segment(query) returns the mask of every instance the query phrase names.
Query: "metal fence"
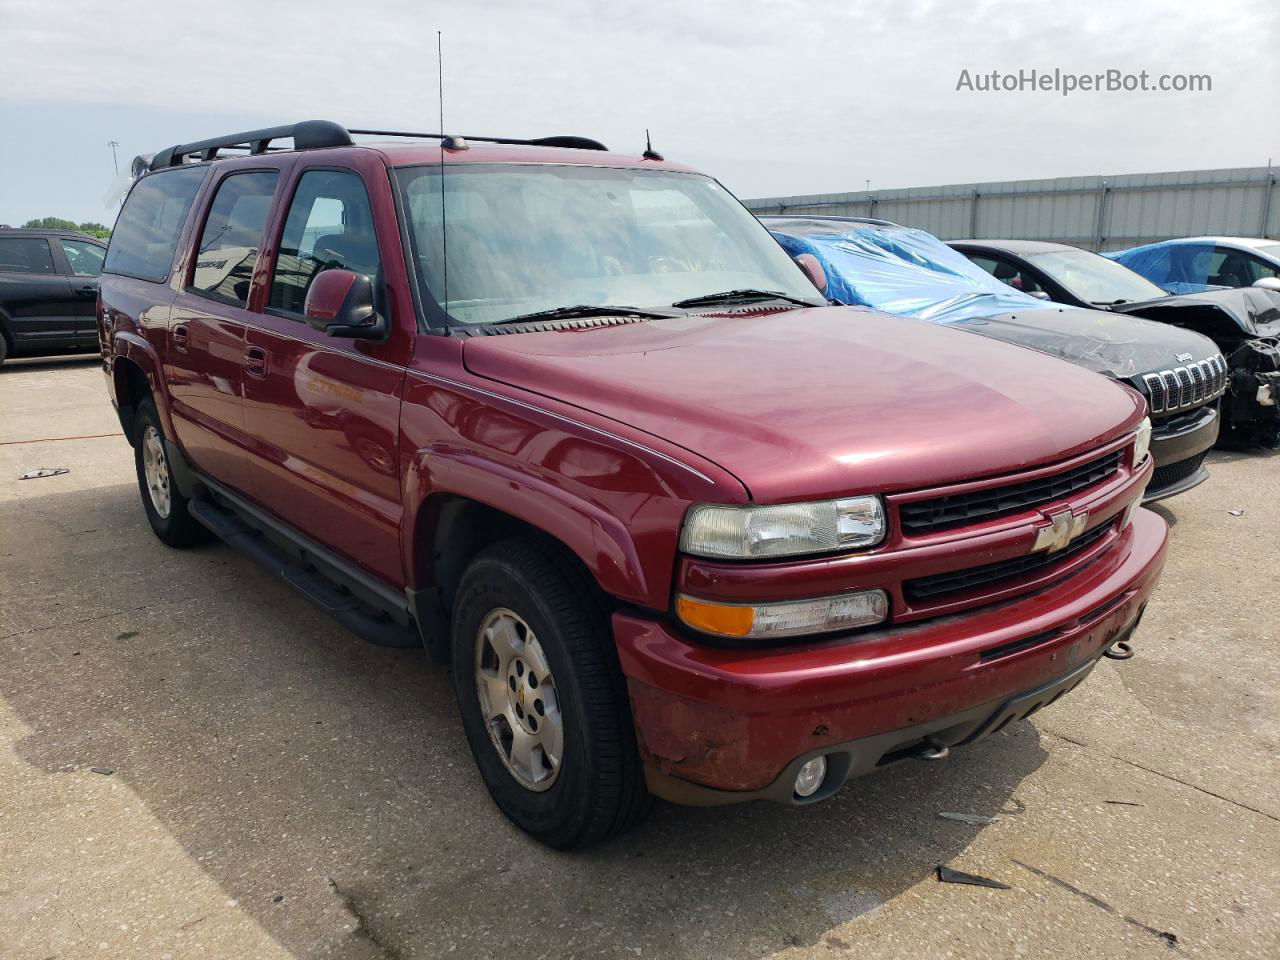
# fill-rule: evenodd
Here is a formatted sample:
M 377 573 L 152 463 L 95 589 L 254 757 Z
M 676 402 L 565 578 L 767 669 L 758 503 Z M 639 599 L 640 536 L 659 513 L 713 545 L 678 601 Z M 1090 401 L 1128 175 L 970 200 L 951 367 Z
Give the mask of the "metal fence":
M 1180 236 L 1215 235 L 1280 238 L 1280 197 L 1276 196 L 1277 171 L 1269 166 L 1261 167 L 963 184 L 746 200 L 746 206 L 757 214 L 822 214 L 880 218 L 923 229 L 943 239 L 981 238 L 1034 239 L 1067 243 L 1095 251 L 1119 249 Z

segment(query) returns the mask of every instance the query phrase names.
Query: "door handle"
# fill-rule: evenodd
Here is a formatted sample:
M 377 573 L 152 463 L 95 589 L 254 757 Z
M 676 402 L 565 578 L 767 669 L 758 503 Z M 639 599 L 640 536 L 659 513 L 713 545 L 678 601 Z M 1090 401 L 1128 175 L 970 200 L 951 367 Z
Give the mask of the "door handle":
M 171 338 L 175 349 L 181 352 L 186 352 L 188 347 L 189 339 L 189 332 L 186 326 L 180 324 L 174 326 L 171 330 Z
M 90 283 L 77 288 L 78 293 L 86 295 L 96 295 L 97 291 L 97 285 Z
M 267 352 L 263 347 L 251 346 L 244 351 L 244 369 L 247 374 L 256 378 L 262 379 L 266 377 L 268 366 L 268 357 Z

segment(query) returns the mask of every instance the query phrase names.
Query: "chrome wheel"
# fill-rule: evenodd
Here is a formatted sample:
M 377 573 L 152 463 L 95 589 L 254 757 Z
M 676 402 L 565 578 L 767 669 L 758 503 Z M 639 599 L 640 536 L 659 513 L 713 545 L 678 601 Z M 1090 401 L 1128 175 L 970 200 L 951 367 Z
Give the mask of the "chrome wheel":
M 533 631 L 523 619 L 508 608 L 496 608 L 481 621 L 475 640 L 475 681 L 481 712 L 492 743 L 510 773 L 524 788 L 541 792 L 551 787 L 560 772 L 564 746 L 564 729 L 555 685 L 547 659 Z
M 154 425 L 148 424 L 142 438 L 142 455 L 144 471 L 144 477 L 153 508 L 162 520 L 168 518 L 171 507 L 170 477 L 162 438 L 158 430 Z

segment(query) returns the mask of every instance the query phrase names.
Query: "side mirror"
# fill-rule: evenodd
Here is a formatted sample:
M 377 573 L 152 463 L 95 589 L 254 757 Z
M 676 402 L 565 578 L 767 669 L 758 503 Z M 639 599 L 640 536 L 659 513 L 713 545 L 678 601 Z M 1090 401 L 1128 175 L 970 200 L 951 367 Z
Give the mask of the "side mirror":
M 1028 293 L 1029 296 L 1041 300 L 1047 301 L 1051 299 L 1049 294 L 1042 290 L 1036 290 Z
M 388 332 L 387 319 L 376 311 L 374 304 L 374 285 L 370 278 L 344 269 L 331 269 L 321 273 L 313 279 L 304 304 L 304 316 L 310 326 L 331 336 L 358 339 L 381 340 L 386 338 Z
M 818 290 L 825 294 L 827 287 L 827 277 L 821 264 L 815 256 L 806 253 L 795 256 L 795 261 Z
M 1252 286 L 1276 292 L 1280 292 L 1280 278 L 1276 277 L 1263 277 L 1254 282 Z

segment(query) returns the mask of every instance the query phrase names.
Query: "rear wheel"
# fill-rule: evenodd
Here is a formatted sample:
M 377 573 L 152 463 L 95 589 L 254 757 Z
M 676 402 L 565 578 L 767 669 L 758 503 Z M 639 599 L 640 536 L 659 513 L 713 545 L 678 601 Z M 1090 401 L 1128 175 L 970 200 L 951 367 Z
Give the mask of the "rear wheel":
M 636 747 L 624 682 L 613 651 L 606 612 L 596 598 L 595 587 L 553 543 L 532 539 L 503 542 L 484 550 L 464 573 L 455 605 L 453 623 L 453 672 L 464 726 L 475 761 L 496 804 L 514 823 L 549 846 L 567 850 L 587 846 L 636 824 L 651 808 Z
M 139 403 L 134 426 L 135 450 L 135 464 L 143 505 L 149 522 L 156 536 L 169 546 L 183 547 L 210 540 L 211 534 L 189 514 L 187 507 L 189 501 L 178 489 L 173 480 L 162 425 L 152 400 L 148 398 Z

